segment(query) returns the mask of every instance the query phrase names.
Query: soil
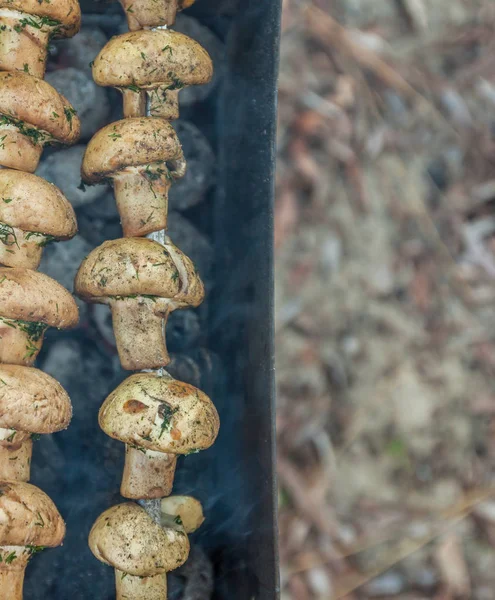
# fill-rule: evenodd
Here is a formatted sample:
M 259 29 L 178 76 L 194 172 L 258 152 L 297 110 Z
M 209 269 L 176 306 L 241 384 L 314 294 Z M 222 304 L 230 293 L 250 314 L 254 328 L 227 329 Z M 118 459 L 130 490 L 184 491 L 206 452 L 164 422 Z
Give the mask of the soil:
M 277 198 L 276 205 L 276 330 L 277 340 L 280 539 L 283 599 L 379 598 L 452 600 L 460 598 L 484 600 L 495 599 L 495 379 L 495 3 L 491 0 L 284 0 L 281 60 Z

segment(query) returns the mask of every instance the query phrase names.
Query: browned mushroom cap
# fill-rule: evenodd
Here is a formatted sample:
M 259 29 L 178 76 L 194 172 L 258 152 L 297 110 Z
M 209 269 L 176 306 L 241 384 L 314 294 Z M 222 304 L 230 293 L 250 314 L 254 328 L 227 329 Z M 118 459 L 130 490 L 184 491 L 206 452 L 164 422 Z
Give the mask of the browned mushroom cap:
M 1 481 L 0 486 L 0 581 L 1 597 L 10 600 L 22 600 L 22 593 L 24 572 L 28 562 L 32 555 L 45 547 L 55 547 L 61 544 L 65 535 L 65 525 L 55 505 L 47 495 L 35 486 L 21 482 Z
M 190 496 L 170 496 L 161 500 L 161 506 L 162 518 L 167 516 L 178 517 L 183 526 L 186 533 L 193 533 L 202 525 L 205 520 L 201 503 L 196 499 Z
M 77 0 L 58 0 L 54 1 L 26 0 L 0 0 L 0 71 L 26 71 L 36 77 L 43 78 L 45 72 L 48 43 L 51 37 L 71 37 L 80 29 L 81 13 Z
M 49 497 L 37 487 L 28 483 L 20 482 L 0 482 L 0 513 L 2 517 L 0 521 L 0 545 L 26 546 L 28 545 L 50 547 L 55 547 L 61 544 L 65 535 L 65 524 L 56 507 Z
M 129 377 L 113 392 L 107 397 L 99 412 L 99 425 L 109 436 L 127 443 L 126 462 L 121 490 L 122 496 L 132 498 L 155 498 L 170 495 L 175 467 L 171 462 L 156 454 L 187 454 L 209 448 L 214 442 L 219 432 L 219 417 L 214 405 L 208 396 L 193 386 L 176 380 L 166 373 L 160 376 L 155 373 L 139 373 Z M 139 469 L 133 468 L 139 463 Z
M 170 30 L 162 30 L 152 31 L 147 30 L 128 33 L 112 38 L 102 50 L 93 64 L 93 77 L 98 85 L 116 87 L 124 93 L 124 116 L 135 117 L 142 115 L 142 103 L 139 98 L 140 90 L 148 91 L 150 99 L 151 115 L 173 120 L 179 117 L 178 96 L 180 89 L 192 85 L 206 84 L 211 80 L 213 73 L 213 65 L 210 57 L 204 48 L 194 40 L 183 34 Z
M 117 598 L 131 598 L 135 600 L 162 600 L 167 597 L 166 573 L 177 568 L 187 560 L 189 553 L 189 541 L 183 529 L 163 528 L 152 520 L 143 508 L 133 503 L 125 503 L 110 508 L 100 516 L 92 527 L 89 537 L 89 547 L 97 559 L 116 569 Z
M 166 120 L 157 118 L 123 119 L 107 126 L 98 132 L 89 143 L 83 160 L 82 171 L 83 180 L 90 185 L 109 179 L 113 181 L 117 205 L 121 217 L 124 236 L 142 236 L 148 233 L 166 228 L 167 223 L 168 191 L 174 179 L 182 177 L 185 173 L 186 165 L 180 143 L 174 130 Z
M 75 279 L 75 293 L 85 301 L 110 305 L 119 356 L 124 369 L 133 370 L 164 366 L 170 362 L 166 348 L 164 330 L 168 314 L 176 309 L 199 305 L 204 297 L 204 286 L 191 260 L 187 257 L 167 239 L 164 246 L 146 238 L 125 238 L 106 242 L 91 252 L 81 265 Z
M 70 203 L 56 186 L 32 174 L 8 169 L 1 169 L 0 177 L 0 263 L 6 266 L 36 269 L 41 259 L 43 247 L 52 240 L 69 239 L 77 233 L 77 226 L 75 213 Z
M 166 25 L 173 25 L 176 18 L 176 13 L 194 4 L 195 0 L 162 0 L 159 2 L 151 2 L 148 0 L 119 0 L 125 11 L 127 17 L 129 29 L 132 31 Z
M 0 72 L 0 165 L 33 173 L 36 170 L 44 144 L 59 142 L 65 144 L 75 143 L 79 137 L 80 123 L 71 104 L 49 84 L 28 74 L 16 72 L 17 73 Z
M 15 364 L 29 366 L 33 363 L 41 347 L 44 333 L 48 326 L 60 328 L 70 328 L 78 323 L 78 309 L 72 295 L 58 283 L 46 275 L 28 269 L 0 267 L 0 363 Z
M 69 397 L 60 384 L 50 376 L 36 369 L 14 365 L 0 365 L 0 480 L 9 480 L 28 481 L 30 473 L 30 461 L 32 449 L 32 434 L 49 434 L 66 428 L 71 420 L 72 409 Z
M 14 365 L 0 364 L 0 427 L 39 434 L 48 434 L 63 430 L 68 427 L 72 414 L 72 409 L 69 397 L 61 384 L 49 375 L 38 369 Z

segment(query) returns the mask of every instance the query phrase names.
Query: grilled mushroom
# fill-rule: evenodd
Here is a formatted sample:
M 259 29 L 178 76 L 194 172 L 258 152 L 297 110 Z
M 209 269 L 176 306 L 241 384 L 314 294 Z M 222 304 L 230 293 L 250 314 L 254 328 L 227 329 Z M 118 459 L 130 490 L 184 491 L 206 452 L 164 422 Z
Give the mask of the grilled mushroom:
M 150 2 L 150 0 L 119 0 L 125 11 L 127 18 L 128 26 L 131 31 L 168 25 L 173 25 L 175 21 L 177 12 L 189 7 L 196 1 L 194 0 L 160 0 L 160 2 Z
M 181 526 L 163 528 L 152 520 L 143 508 L 133 503 L 125 503 L 113 507 L 104 512 L 96 521 L 91 530 L 89 537 L 89 547 L 97 559 L 115 569 L 117 600 L 131 599 L 136 600 L 167 600 L 167 586 L 166 573 L 179 567 L 186 561 L 189 554 L 189 542 L 186 534 Z
M 69 397 L 61 385 L 50 376 L 37 369 L 13 365 L 0 365 L 0 480 L 29 481 L 33 435 L 53 433 L 67 428 L 72 415 L 72 409 Z
M 170 517 L 175 518 L 176 520 L 180 519 L 186 533 L 193 533 L 202 525 L 205 520 L 201 503 L 196 499 L 190 496 L 180 496 L 170 496 L 162 499 L 161 503 L 162 521 L 169 522 Z
M 23 600 L 23 583 L 25 569 L 29 560 L 33 555 L 47 547 L 55 547 L 61 545 L 65 534 L 65 525 L 62 518 L 54 504 L 46 494 L 36 487 L 27 483 L 9 481 L 0 483 L 0 583 L 1 597 L 6 600 Z
M 199 43 L 185 35 L 171 30 L 150 31 L 146 30 L 128 33 L 112 38 L 102 50 L 93 64 L 93 78 L 98 85 L 117 87 L 124 95 L 124 117 L 137 117 L 143 114 L 143 108 L 148 94 L 150 101 L 150 111 L 152 116 L 173 120 L 179 118 L 179 106 L 178 97 L 180 89 L 192 85 L 208 84 L 213 75 L 213 67 L 211 59 L 207 52 Z
M 50 326 L 60 328 L 70 328 L 78 323 L 78 309 L 72 295 L 58 283 L 46 275 L 27 269 L 2 267 L 0 271 L 0 363 L 14 364 L 29 366 L 33 364 L 41 347 L 45 330 Z
M 173 180 L 181 177 L 185 174 L 186 164 L 180 143 L 172 127 L 166 120 L 158 118 L 136 118 L 122 120 L 104 127 L 89 142 L 83 161 L 82 176 L 85 183 L 94 184 L 109 180 L 113 182 L 117 205 L 120 215 L 125 236 L 142 236 L 167 227 L 168 191 Z
M 51 241 L 73 238 L 77 231 L 76 217 L 72 206 L 57 187 L 34 175 L 8 169 L 1 169 L 0 177 L 0 264 L 7 266 L 35 269 L 39 266 L 43 249 Z
M 167 365 L 170 361 L 165 342 L 165 327 L 168 316 L 175 309 L 198 306 L 204 298 L 204 286 L 191 261 L 167 239 L 164 246 L 146 238 L 125 238 L 105 242 L 90 253 L 82 263 L 76 276 L 74 289 L 77 295 L 87 302 L 108 304 L 111 309 L 118 352 L 123 368 L 129 370 L 158 368 Z
M 123 497 L 138 499 L 159 498 L 170 494 L 172 487 L 177 455 L 183 455 L 207 449 L 214 443 L 219 431 L 219 419 L 217 411 L 208 396 L 193 386 L 173 379 L 169 374 L 141 373 L 131 376 L 107 397 L 99 412 L 99 424 L 107 435 L 126 443 L 126 460 L 121 489 Z
M 46 66 L 47 47 L 51 37 L 71 37 L 76 34 L 79 29 L 81 20 L 81 11 L 77 0 L 0 0 L 0 71 L 25 71 L 38 78 L 43 78 Z
M 17 72 L 0 72 L 0 165 L 33 173 L 36 170 L 44 145 L 59 142 L 65 144 L 75 143 L 79 137 L 80 125 L 76 112 L 68 100 L 47 83 L 28 74 Z

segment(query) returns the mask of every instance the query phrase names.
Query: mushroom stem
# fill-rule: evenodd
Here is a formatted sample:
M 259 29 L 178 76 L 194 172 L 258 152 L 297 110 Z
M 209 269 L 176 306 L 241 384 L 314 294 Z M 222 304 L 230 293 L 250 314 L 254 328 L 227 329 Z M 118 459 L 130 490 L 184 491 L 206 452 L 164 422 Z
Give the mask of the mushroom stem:
M 130 89 L 122 89 L 123 99 L 123 113 L 125 118 L 130 118 L 143 116 L 146 110 L 147 94 L 144 90 L 135 91 Z
M 28 366 L 31 366 L 35 361 L 43 343 L 43 335 L 40 335 L 36 341 L 30 337 L 28 332 L 22 330 L 11 322 L 0 319 L 0 363 Z
M 150 91 L 150 115 L 154 117 L 160 117 L 169 120 L 174 120 L 179 118 L 179 93 L 181 88 L 173 89 L 169 89 L 163 86 L 159 86 L 154 90 Z
M 0 564 L 0 587 L 2 600 L 23 600 L 23 588 L 25 571 L 29 557 L 25 551 L 24 547 L 12 546 L 2 546 L 0 549 L 0 556 L 3 560 Z
M 0 164 L 6 167 L 31 173 L 34 173 L 38 166 L 43 149 L 42 144 L 33 143 L 30 138 L 20 132 L 14 125 L 9 124 L 0 126 Z
M 177 461 L 176 455 L 156 452 L 148 450 L 143 450 L 126 445 L 126 452 L 125 463 L 121 487 L 121 495 L 130 499 L 144 499 L 161 498 L 171 494 Z
M 7 435 L 0 443 L 0 480 L 20 481 L 27 482 L 30 478 L 30 466 L 32 454 L 32 439 L 29 437 L 23 440 L 19 443 L 5 441 L 9 438 Z M 3 438 L 6 433 L 9 434 L 11 430 L 0 429 L 0 434 Z M 14 430 L 14 441 L 16 433 Z
M 43 236 L 33 235 L 16 227 L 10 227 L 0 222 L 0 233 L 1 237 L 0 250 L 0 264 L 9 267 L 18 267 L 36 270 L 40 264 L 43 248 L 43 242 L 45 238 Z
M 116 600 L 167 600 L 167 582 L 166 573 L 156 575 L 147 577 L 134 576 L 115 569 L 116 589 Z
M 168 313 L 155 314 L 154 302 L 150 299 L 143 299 L 138 302 L 131 298 L 111 299 L 110 304 L 117 347 L 122 367 L 127 370 L 134 370 L 158 368 L 169 364 L 170 359 L 166 346 L 164 332 Z
M 16 70 L 26 72 L 42 80 L 45 73 L 47 50 L 51 31 L 44 26 L 39 29 L 26 24 L 28 15 L 17 11 L 2 9 L 0 13 L 0 28 L 2 32 L 0 48 L 0 70 L 6 70 L 11 71 Z
M 123 232 L 125 237 L 140 237 L 150 233 L 167 227 L 168 195 L 171 184 L 171 177 L 167 169 L 161 169 L 160 174 L 155 170 L 147 170 L 142 168 L 129 168 L 114 176 L 114 189 L 118 211 L 121 217 Z

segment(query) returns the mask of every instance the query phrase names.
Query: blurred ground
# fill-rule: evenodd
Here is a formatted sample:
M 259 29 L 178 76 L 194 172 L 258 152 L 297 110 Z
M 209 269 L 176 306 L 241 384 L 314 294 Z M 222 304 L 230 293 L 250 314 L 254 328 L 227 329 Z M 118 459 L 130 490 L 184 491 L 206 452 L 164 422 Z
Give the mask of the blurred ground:
M 409 600 L 495 599 L 495 225 L 495 2 L 488 0 L 285 0 L 280 85 L 279 159 L 276 216 L 276 256 L 279 474 L 283 599 L 378 598 Z

